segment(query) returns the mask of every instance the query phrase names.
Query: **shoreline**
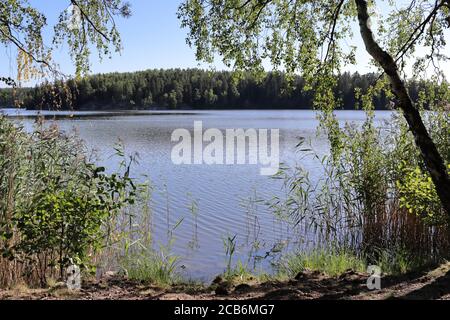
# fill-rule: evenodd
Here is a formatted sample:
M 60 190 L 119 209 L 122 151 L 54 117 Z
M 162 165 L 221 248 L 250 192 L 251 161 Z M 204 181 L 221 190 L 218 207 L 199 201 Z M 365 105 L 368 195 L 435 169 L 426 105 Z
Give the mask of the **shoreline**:
M 111 273 L 97 281 L 91 280 L 84 282 L 80 291 L 69 291 L 63 283 L 58 283 L 52 287 L 44 289 L 31 289 L 21 286 L 8 290 L 0 290 L 0 300 L 14 299 L 23 300 L 139 300 L 287 300 L 346 300 L 423 299 L 450 300 L 450 262 L 446 262 L 436 268 L 394 276 L 381 276 L 382 289 L 373 291 L 369 290 L 366 285 L 368 274 L 348 270 L 339 276 L 333 277 L 328 276 L 321 272 L 308 270 L 301 272 L 293 279 L 283 281 L 273 280 L 251 283 L 240 283 L 232 284 L 217 278 L 211 285 L 199 284 L 179 284 L 164 288 L 159 286 L 137 281 L 132 281 L 124 277 Z

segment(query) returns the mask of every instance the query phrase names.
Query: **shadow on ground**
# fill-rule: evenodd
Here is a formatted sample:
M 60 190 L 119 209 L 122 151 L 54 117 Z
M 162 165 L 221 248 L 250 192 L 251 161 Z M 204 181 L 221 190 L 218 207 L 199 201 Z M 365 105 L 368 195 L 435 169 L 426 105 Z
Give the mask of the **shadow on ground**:
M 329 277 L 319 272 L 306 271 L 298 274 L 294 279 L 285 282 L 271 281 L 258 284 L 246 284 L 232 285 L 223 280 L 217 281 L 209 287 L 197 285 L 179 285 L 168 288 L 164 288 L 128 280 L 115 275 L 111 275 L 100 280 L 85 283 L 81 291 L 72 293 L 62 286 L 48 289 L 34 289 L 16 288 L 8 291 L 0 290 L 0 299 L 78 299 L 83 300 L 102 299 L 113 300 L 118 299 L 177 300 L 257 300 L 261 299 L 280 300 L 302 300 L 306 299 L 327 300 L 354 299 L 358 300 L 377 299 L 450 299 L 450 261 L 434 269 L 404 275 L 396 277 L 381 277 L 382 290 L 370 291 L 366 284 L 368 275 L 350 270 L 338 277 Z

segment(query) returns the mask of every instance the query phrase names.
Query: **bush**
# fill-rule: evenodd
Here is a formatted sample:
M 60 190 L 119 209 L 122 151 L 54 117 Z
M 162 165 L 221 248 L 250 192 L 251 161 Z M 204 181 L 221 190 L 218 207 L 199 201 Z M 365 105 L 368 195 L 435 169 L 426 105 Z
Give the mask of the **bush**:
M 0 264 L 0 284 L 7 285 L 23 277 L 29 282 L 38 281 L 40 285 L 45 285 L 48 277 L 58 276 L 63 279 L 66 267 L 73 262 L 85 268 L 90 267 L 90 255 L 100 249 L 108 235 L 110 219 L 119 212 L 122 207 L 134 201 L 135 187 L 128 173 L 129 168 L 122 174 L 106 174 L 105 169 L 90 163 L 82 143 L 76 137 L 62 134 L 56 126 L 45 127 L 41 124 L 37 125 L 33 133 L 29 134 L 22 128 L 1 117 L 0 122 L 0 167 L 2 174 L 0 182 L 0 246 L 2 253 Z
M 363 258 L 369 265 L 382 261 L 388 270 L 391 263 L 394 270 L 408 270 L 448 258 L 450 253 L 450 227 L 431 180 L 424 169 L 423 161 L 405 122 L 399 114 L 393 113 L 392 118 L 376 127 L 370 112 L 366 121 L 362 126 L 348 125 L 334 133 L 339 143 L 332 144 L 332 154 L 328 157 L 321 158 L 310 148 L 301 147 L 303 154 L 321 160 L 324 174 L 317 183 L 312 183 L 301 166 L 283 168 L 277 177 L 285 180 L 286 198 L 275 198 L 272 207 L 278 216 L 285 217 L 295 224 L 305 225 L 307 235 L 315 235 L 315 244 L 330 251 L 345 249 Z M 424 118 L 432 136 L 447 165 L 450 163 L 450 118 L 447 111 L 425 112 Z M 403 267 L 402 257 L 414 257 L 414 266 Z
M 399 192 L 400 198 L 400 207 L 407 209 L 409 213 L 414 214 L 422 218 L 427 223 L 433 225 L 438 225 L 445 224 L 448 218 L 440 208 L 440 202 L 438 196 L 431 178 L 427 173 L 423 172 L 420 167 L 412 168 L 408 167 L 404 162 L 399 170 L 403 172 L 403 177 L 396 181 L 396 186 Z M 450 163 L 448 167 L 450 174 Z

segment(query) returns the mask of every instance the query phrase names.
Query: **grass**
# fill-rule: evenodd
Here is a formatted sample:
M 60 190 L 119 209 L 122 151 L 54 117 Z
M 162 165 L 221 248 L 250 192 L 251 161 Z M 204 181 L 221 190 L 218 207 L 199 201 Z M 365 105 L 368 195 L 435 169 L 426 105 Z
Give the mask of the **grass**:
M 396 248 L 389 251 L 384 249 L 380 254 L 375 264 L 379 266 L 384 274 L 395 275 L 401 275 L 407 273 L 426 269 L 428 267 L 437 265 L 443 261 L 438 260 L 421 256 L 419 254 L 410 252 L 404 249 Z
M 157 285 L 161 287 L 170 287 L 170 286 L 182 283 L 182 278 L 179 272 L 178 264 L 179 260 L 179 257 L 171 255 L 166 255 L 163 253 L 158 253 L 150 249 L 148 250 L 143 250 L 139 252 L 129 253 L 120 261 L 121 268 L 129 279 Z
M 373 264 L 379 266 L 384 275 L 392 275 L 396 276 L 420 270 L 437 264 L 435 260 L 430 260 L 401 249 L 394 249 L 390 251 L 384 250 L 380 251 L 377 259 L 371 259 L 367 257 L 359 257 L 349 251 L 345 251 L 318 249 L 314 249 L 309 252 L 292 253 L 285 256 L 280 265 L 278 272 L 275 276 L 278 280 L 296 277 L 298 273 L 306 270 L 322 272 L 328 276 L 338 276 L 350 269 L 357 272 L 366 272 L 368 265 Z
M 405 173 L 422 166 L 422 160 L 404 120 L 393 113 L 391 120 L 383 126 L 374 126 L 370 116 L 362 127 L 347 125 L 338 134 L 338 144 L 329 157 L 323 157 L 310 146 L 299 143 L 299 154 L 303 157 L 314 157 L 321 164 L 323 172 L 318 180 L 309 178 L 309 172 L 303 169 L 301 165 L 282 168 L 277 177 L 283 180 L 286 194 L 281 197 L 275 197 L 270 205 L 279 217 L 287 217 L 288 222 L 305 226 L 305 234 L 312 233 L 315 248 L 327 248 L 328 252 L 322 252 L 318 249 L 310 253 L 290 254 L 283 263 L 283 272 L 292 275 L 306 268 L 334 275 L 348 268 L 358 269 L 363 265 L 377 264 L 385 274 L 397 275 L 425 268 L 448 257 L 450 249 L 449 227 L 439 219 L 446 216 L 437 197 L 425 196 L 421 194 L 423 188 L 419 188 L 421 179 L 405 179 Z M 449 155 L 448 135 L 449 119 L 447 113 L 435 112 L 427 121 L 432 136 L 439 137 L 437 145 L 443 155 Z M 334 243 L 340 248 L 346 248 L 347 252 L 333 253 Z M 428 174 L 419 172 L 419 176 L 425 179 Z
M 255 283 L 259 283 L 270 280 L 273 277 L 265 272 L 257 273 L 251 270 L 244 264 L 240 261 L 238 261 L 237 264 L 229 269 L 221 275 L 220 275 L 224 280 L 230 284 L 234 285 Z
M 278 278 L 290 278 L 295 277 L 298 273 L 306 270 L 322 272 L 329 276 L 337 276 L 350 269 L 359 272 L 366 272 L 366 264 L 364 260 L 350 253 L 344 251 L 332 252 L 320 249 L 316 249 L 310 252 L 303 252 L 286 255 L 280 266 L 278 273 Z
M 297 252 L 289 254 L 282 259 L 278 272 L 272 275 L 256 274 L 239 261 L 234 267 L 232 263 L 236 248 L 236 235 L 223 239 L 226 257 L 226 272 L 221 276 L 228 282 L 235 284 L 292 278 L 304 270 L 318 271 L 330 276 L 337 276 L 350 269 L 364 273 L 368 264 L 377 264 L 384 274 L 398 275 L 424 268 L 448 255 L 450 244 L 448 234 L 448 226 L 430 225 L 419 216 L 411 213 L 401 205 L 402 190 L 397 190 L 399 180 L 403 173 L 398 164 L 410 159 L 409 166 L 416 168 L 419 161 L 414 150 L 408 152 L 412 137 L 406 137 L 400 132 L 389 135 L 391 140 L 384 141 L 379 136 L 379 132 L 370 127 L 365 131 L 359 132 L 348 129 L 346 144 L 339 162 L 323 158 L 324 178 L 316 184 L 311 183 L 303 171 L 286 172 L 285 183 L 290 191 L 286 200 L 280 199 L 275 211 L 292 218 L 297 222 L 309 220 L 314 228 L 321 248 L 329 245 L 330 239 L 351 250 L 315 249 L 309 252 Z M 15 199 L 10 203 L 0 204 L 0 216 L 5 218 L 12 208 L 33 207 L 28 197 L 13 197 L 19 185 L 22 194 L 33 190 L 45 193 L 49 187 L 41 182 L 41 176 L 50 176 L 59 183 L 60 177 L 52 172 L 80 172 L 78 140 L 54 134 L 54 144 L 50 144 L 45 130 L 34 140 L 21 129 L 13 127 L 10 122 L 0 121 L 1 135 L 7 143 L 0 152 L 4 158 L 0 165 L 9 174 L 0 177 L 0 195 L 6 199 Z M 111 250 L 111 260 L 120 257 L 119 265 L 129 279 L 150 283 L 165 287 L 186 283 L 179 273 L 179 258 L 170 253 L 173 233 L 183 220 L 178 221 L 172 228 L 169 224 L 169 212 L 167 207 L 169 245 L 159 251 L 152 250 L 152 229 L 151 190 L 143 186 L 134 205 L 123 208 L 118 216 L 106 221 L 113 231 L 108 231 L 108 238 L 115 238 L 109 242 L 122 244 L 137 243 L 136 239 L 149 245 L 129 250 L 128 244 Z M 4 286 L 22 282 L 29 284 L 38 280 L 46 286 L 55 275 L 49 264 L 25 263 L 10 260 L 0 257 L 0 285 Z M 194 221 L 194 234 L 197 239 L 198 203 L 193 199 L 190 208 Z M 0 238 L 0 247 L 8 248 L 22 238 L 18 235 L 7 241 Z M 33 179 L 18 179 L 14 188 L 10 187 L 16 176 L 28 171 Z M 51 250 L 44 250 L 38 254 L 31 255 L 36 261 L 45 260 Z M 44 162 L 51 171 L 35 172 L 29 169 Z M 63 159 L 52 167 L 48 166 L 47 155 Z M 25 157 L 26 153 L 17 150 L 32 150 L 37 159 Z M 16 219 L 9 217 L 1 222 L 7 226 Z M 104 264 L 109 260 L 106 254 L 98 259 Z M 9 170 L 20 164 L 21 171 L 14 172 Z M 46 152 L 36 153 L 37 146 Z M 31 276 L 23 277 L 31 269 Z M 24 181 L 33 181 L 28 184 L 20 185 Z M 61 184 L 60 189 L 64 190 L 68 187 Z M 72 151 L 66 160 L 67 150 Z M 81 180 L 72 180 L 78 185 Z M 412 184 L 412 190 L 418 189 Z
M 248 269 L 246 265 L 240 262 L 219 276 L 230 285 L 262 283 L 268 281 L 285 281 L 293 278 L 299 273 L 305 271 L 315 271 L 323 273 L 330 277 L 336 277 L 350 270 L 357 272 L 365 273 L 369 264 L 365 258 L 359 257 L 349 251 L 339 250 L 314 249 L 309 252 L 290 253 L 283 257 L 276 273 L 272 274 L 263 273 L 257 274 Z M 179 260 L 178 256 L 165 255 L 149 249 L 129 254 L 121 260 L 121 267 L 129 279 L 153 284 L 165 288 L 173 286 L 184 286 L 193 290 L 204 286 L 200 283 L 187 281 L 180 275 L 178 266 Z M 399 275 L 422 269 L 428 263 L 401 250 L 394 250 L 391 252 L 383 251 L 375 264 L 379 266 L 384 274 Z

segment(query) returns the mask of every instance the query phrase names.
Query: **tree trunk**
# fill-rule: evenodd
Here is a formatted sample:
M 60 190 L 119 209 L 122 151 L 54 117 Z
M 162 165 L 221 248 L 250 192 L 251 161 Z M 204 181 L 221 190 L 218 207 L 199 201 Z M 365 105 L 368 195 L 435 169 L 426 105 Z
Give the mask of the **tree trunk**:
M 416 144 L 419 148 L 425 164 L 435 186 L 438 195 L 444 209 L 450 220 L 450 180 L 444 162 L 428 132 L 423 122 L 419 111 L 415 108 L 404 84 L 399 75 L 396 64 L 392 56 L 381 48 L 375 40 L 372 32 L 368 24 L 369 18 L 366 0 L 355 0 L 357 6 L 358 18 L 360 30 L 367 52 L 380 64 L 384 71 L 389 77 L 393 92 L 396 96 L 398 100 L 398 107 L 401 109 L 410 129 L 413 134 Z

